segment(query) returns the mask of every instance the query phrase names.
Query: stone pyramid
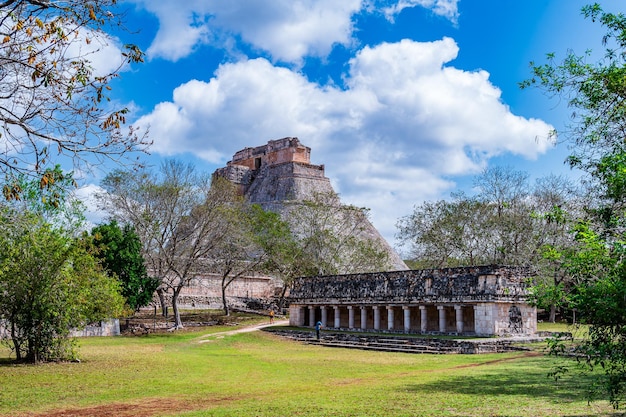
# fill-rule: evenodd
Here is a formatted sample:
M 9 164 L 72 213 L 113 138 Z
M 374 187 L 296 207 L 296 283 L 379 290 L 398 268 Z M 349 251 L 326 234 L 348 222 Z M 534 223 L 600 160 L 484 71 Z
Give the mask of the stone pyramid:
M 220 168 L 213 174 L 225 178 L 239 186 L 239 191 L 252 203 L 260 204 L 264 209 L 280 213 L 284 212 L 286 204 L 296 201 L 310 200 L 317 194 L 335 194 L 329 179 L 324 175 L 324 165 L 317 165 L 311 164 L 310 159 L 311 148 L 305 146 L 295 137 L 288 137 L 281 139 L 269 141 L 266 145 L 246 148 L 235 153 L 232 160 L 228 162 L 226 167 Z M 368 220 L 364 234 L 369 238 L 379 243 L 381 248 L 388 252 L 392 270 L 405 270 L 409 269 L 399 256 Z

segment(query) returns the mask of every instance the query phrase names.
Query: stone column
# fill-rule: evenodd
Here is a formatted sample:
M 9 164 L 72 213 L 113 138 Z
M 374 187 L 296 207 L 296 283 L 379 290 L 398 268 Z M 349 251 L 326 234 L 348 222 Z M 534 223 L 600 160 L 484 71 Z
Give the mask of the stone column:
M 403 306 L 404 320 L 404 332 L 407 333 L 410 331 L 411 325 L 410 315 L 411 311 L 409 306 Z
M 348 327 L 351 329 L 355 328 L 355 312 L 353 306 L 348 306 L 349 319 L 349 323 Z
M 455 308 L 456 328 L 457 333 L 462 333 L 463 331 L 463 321 L 462 306 L 458 305 L 455 305 L 454 308 Z
M 394 330 L 394 310 L 393 306 L 387 306 L 388 324 L 388 330 Z
M 315 307 L 313 306 L 309 306 L 309 325 L 310 327 L 314 327 L 315 325 Z
M 295 308 L 297 309 L 291 309 L 290 314 L 290 325 L 303 326 L 307 325 L 304 321 L 304 308 L 300 307 Z
M 380 314 L 380 310 L 379 306 L 375 306 L 373 307 L 374 317 L 374 329 L 376 330 L 380 330 L 380 325 L 381 319 Z
M 444 333 L 446 332 L 446 322 L 445 307 L 443 306 L 437 306 L 439 318 L 439 332 Z
M 340 318 L 340 307 L 338 306 L 334 306 L 334 327 L 336 328 L 340 328 L 341 323 Z
M 361 306 L 360 311 L 361 316 L 360 317 L 360 328 L 364 330 L 367 328 L 367 309 L 365 306 Z
M 420 331 L 423 333 L 427 332 L 427 307 L 423 305 L 419 305 L 420 313 Z
M 321 319 L 322 327 L 326 328 L 327 326 L 327 320 L 328 312 L 326 306 L 322 306 L 320 307 L 321 311 Z

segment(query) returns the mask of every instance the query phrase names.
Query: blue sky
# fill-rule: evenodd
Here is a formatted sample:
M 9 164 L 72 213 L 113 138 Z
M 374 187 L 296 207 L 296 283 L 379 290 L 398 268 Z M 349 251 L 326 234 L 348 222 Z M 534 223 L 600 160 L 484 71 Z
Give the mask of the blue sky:
M 162 158 L 174 157 L 195 163 L 199 170 L 210 172 L 224 165 L 238 149 L 293 135 L 312 148 L 312 162 L 326 166 L 326 173 L 344 202 L 370 208 L 372 222 L 392 244 L 399 217 L 410 214 L 414 205 L 426 200 L 448 198 L 451 191 L 471 190 L 471 178 L 487 166 L 506 165 L 529 172 L 534 179 L 551 173 L 571 175 L 563 161 L 568 149 L 562 146 L 553 147 L 547 136 L 552 127 L 561 130 L 568 121 L 568 110 L 560 100 L 550 99 L 538 90 L 520 90 L 517 83 L 530 76 L 529 60 L 542 61 L 548 51 L 563 57 L 568 48 L 582 54 L 588 48 L 601 50 L 602 27 L 582 18 L 580 8 L 589 2 L 576 0 L 340 0 L 127 0 L 122 3 L 130 33 L 118 33 L 115 43 L 137 43 L 146 53 L 146 63 L 128 68 L 113 86 L 114 101 L 132 108 L 131 123 L 149 131 L 154 144 L 144 162 L 157 166 Z M 85 179 L 83 195 L 94 190 L 101 179 L 97 174 Z M 621 12 L 619 0 L 601 2 L 606 11 Z

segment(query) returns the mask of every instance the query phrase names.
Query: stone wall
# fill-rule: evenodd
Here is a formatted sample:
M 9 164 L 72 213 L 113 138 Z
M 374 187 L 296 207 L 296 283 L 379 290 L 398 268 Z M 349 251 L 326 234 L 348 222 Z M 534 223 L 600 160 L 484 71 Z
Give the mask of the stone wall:
M 226 295 L 229 306 L 240 309 L 253 308 L 249 306 L 267 306 L 273 301 L 276 294 L 282 287 L 282 283 L 274 278 L 262 275 L 252 275 L 236 278 L 229 286 L 226 291 Z M 182 289 L 178 301 L 179 307 L 183 309 L 222 309 L 221 277 L 215 274 L 203 274 L 191 281 L 190 285 Z M 167 302 L 171 307 L 171 294 L 166 297 Z M 155 305 L 159 298 L 155 298 Z
M 120 336 L 120 325 L 118 319 L 110 319 L 112 320 L 103 321 L 89 325 L 82 329 L 76 329 L 71 331 L 70 334 L 73 337 L 85 337 L 108 336 Z
M 254 181 L 246 187 L 245 193 L 249 201 L 260 204 L 271 202 L 300 201 L 313 198 L 316 193 L 332 193 L 333 189 L 328 178 L 324 176 L 324 167 L 317 165 L 297 163 L 282 163 L 284 164 L 270 165 L 261 168 L 254 178 Z

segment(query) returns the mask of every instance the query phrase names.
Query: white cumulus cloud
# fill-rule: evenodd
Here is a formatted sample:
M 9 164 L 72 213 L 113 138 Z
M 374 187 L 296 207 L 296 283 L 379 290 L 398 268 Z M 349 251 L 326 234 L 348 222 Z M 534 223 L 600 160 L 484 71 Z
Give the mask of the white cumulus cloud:
M 336 0 L 187 0 L 183 1 L 159 0 L 132 0 L 140 7 L 155 15 L 159 22 L 159 29 L 147 52 L 149 58 L 160 57 L 172 61 L 176 61 L 189 55 L 200 45 L 215 45 L 220 49 L 241 39 L 254 49 L 268 53 L 274 61 L 300 63 L 304 57 L 326 57 L 335 45 L 350 46 L 353 41 L 353 18 L 360 12 L 382 12 L 390 19 L 408 7 L 424 7 L 455 22 L 458 15 L 457 0 L 402 0 L 398 1 Z

